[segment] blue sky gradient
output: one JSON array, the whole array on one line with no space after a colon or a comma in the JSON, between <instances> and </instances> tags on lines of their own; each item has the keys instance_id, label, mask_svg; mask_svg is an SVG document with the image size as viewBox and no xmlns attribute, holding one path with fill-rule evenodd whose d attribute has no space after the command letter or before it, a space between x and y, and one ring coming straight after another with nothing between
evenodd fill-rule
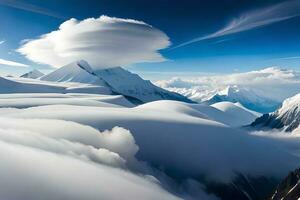
<instances>
[{"instance_id":1,"label":"blue sky gradient","mask_svg":"<svg viewBox=\"0 0 300 200\"><path fill-rule=\"evenodd\" d=\"M102 0L98 1L90 0L83 1L77 0L53 1L47 0L42 1L34 0L0 0L0 15L1 21L0 41L6 41L0 45L0 58L29 65L33 68L50 71L51 67L31 62L15 51L19 48L23 40L36 38L43 34L56 30L60 24L72 17L80 20L91 17L98 17L102 15L140 20L157 28L168 35L172 43L171 47L159 51L169 61L158 63L145 63L133 64L127 67L132 70L140 73L148 78L156 79L160 75L155 72L173 73L182 72L226 73L238 71L247 71L272 66L279 66L296 70L300 70L300 17L296 16L260 27L192 43L178 48L172 48L181 44L213 33L223 28L234 19L248 12L268 8L283 3L296 2L296 6L300 4L298 0L289 1L229 0L204 0L200 1L192 0L183 1L175 0L157 0L151 1L129 0ZM19 74L28 69L15 67L1 66L2 73ZM291 8L287 7L281 12L287 12L290 8L292 14L300 12L300 8ZM279 14L276 10L274 18Z\"/></svg>"}]
</instances>

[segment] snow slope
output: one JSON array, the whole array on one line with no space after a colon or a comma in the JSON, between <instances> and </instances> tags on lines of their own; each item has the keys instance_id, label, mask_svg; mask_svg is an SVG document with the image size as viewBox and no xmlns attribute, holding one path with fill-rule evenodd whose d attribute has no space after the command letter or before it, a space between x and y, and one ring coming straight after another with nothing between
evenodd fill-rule
<instances>
[{"instance_id":1,"label":"snow slope","mask_svg":"<svg viewBox=\"0 0 300 200\"><path fill-rule=\"evenodd\" d=\"M105 81L101 79L94 74L90 73L91 69L88 65L88 64L83 61L77 61L79 62L74 62L60 68L40 78L43 80L53 82L75 82L82 83L91 84L104 87L109 88Z\"/></svg>"},{"instance_id":2,"label":"snow slope","mask_svg":"<svg viewBox=\"0 0 300 200\"><path fill-rule=\"evenodd\" d=\"M251 124L253 127L262 128L271 128L280 129L285 131L290 132L298 128L300 123L300 94L299 94L287 99L283 102L281 107L276 111L272 113L263 115L263 116L257 119Z\"/></svg>"},{"instance_id":3,"label":"snow slope","mask_svg":"<svg viewBox=\"0 0 300 200\"><path fill-rule=\"evenodd\" d=\"M234 104L230 102L223 102L212 105L212 106L200 104L192 104L180 102L164 100L162 101L157 101L141 105L137 108L149 109L167 112L171 114L176 113L186 114L192 116L215 121L229 126L236 127L240 127L244 125L248 125L256 119L260 114L256 113L245 108L238 104Z\"/></svg>"},{"instance_id":4,"label":"snow slope","mask_svg":"<svg viewBox=\"0 0 300 200\"><path fill-rule=\"evenodd\" d=\"M1 94L10 93L41 93L46 92L50 93L54 92L59 93L63 93L65 89L66 88L60 85L49 84L43 84L39 81L33 81L33 80L29 82L23 78L8 78L0 77L0 86L1 84L0 92Z\"/></svg>"},{"instance_id":5,"label":"snow slope","mask_svg":"<svg viewBox=\"0 0 300 200\"><path fill-rule=\"evenodd\" d=\"M99 86L90 84L77 83L71 82L60 83L56 82L40 81L42 80L24 78L6 77L0 77L0 83L1 87L0 90L0 94L24 93L81 93L98 94L102 94L106 95L111 94L111 91L106 87Z\"/></svg>"},{"instance_id":6,"label":"snow slope","mask_svg":"<svg viewBox=\"0 0 300 200\"><path fill-rule=\"evenodd\" d=\"M36 79L41 77L45 75L44 74L38 70L36 69L33 70L20 76L22 78L27 78Z\"/></svg>"},{"instance_id":7,"label":"snow slope","mask_svg":"<svg viewBox=\"0 0 300 200\"><path fill-rule=\"evenodd\" d=\"M17 94L0 94L0 108L25 108L46 105L55 105L59 104L72 105L90 106L105 107L133 107L134 105L127 100L127 99L120 95L108 95L86 94L82 94L70 93L66 94L52 93L21 93Z\"/></svg>"},{"instance_id":8,"label":"snow slope","mask_svg":"<svg viewBox=\"0 0 300 200\"><path fill-rule=\"evenodd\" d=\"M112 93L121 94L127 97L131 97L131 98L143 103L152 101L165 99L182 101L187 102L193 102L185 97L176 93L165 90L154 85L149 81L144 80L137 75L130 72L120 67L106 69L95 71L89 65L86 61L81 60L62 67L51 73L41 78L41 80L57 82L73 82L86 83L95 85L106 88L112 92Z\"/></svg>"},{"instance_id":9,"label":"snow slope","mask_svg":"<svg viewBox=\"0 0 300 200\"><path fill-rule=\"evenodd\" d=\"M237 124L244 125L248 125L254 121L257 118L261 116L262 115L258 113L250 110L244 107L239 103L225 102L226 101L222 102L221 102L213 104L211 106L217 109L222 111L228 115L227 117L231 119L233 123L236 122Z\"/></svg>"}]
</instances>

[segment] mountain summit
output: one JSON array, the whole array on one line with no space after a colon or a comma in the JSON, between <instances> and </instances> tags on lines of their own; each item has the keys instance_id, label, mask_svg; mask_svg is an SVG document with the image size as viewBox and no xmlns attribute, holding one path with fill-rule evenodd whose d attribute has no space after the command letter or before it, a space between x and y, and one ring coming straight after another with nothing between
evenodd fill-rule
<instances>
[{"instance_id":1,"label":"mountain summit","mask_svg":"<svg viewBox=\"0 0 300 200\"><path fill-rule=\"evenodd\" d=\"M38 70L36 69L33 70L20 76L22 78L27 78L36 79L42 77L44 74Z\"/></svg>"},{"instance_id":2,"label":"mountain summit","mask_svg":"<svg viewBox=\"0 0 300 200\"><path fill-rule=\"evenodd\" d=\"M113 94L120 94L124 96L130 100L136 103L144 103L159 100L174 100L186 102L193 102L187 98L174 92L171 92L154 85L149 80L145 80L136 74L130 72L120 67L108 68L95 71L86 61L81 60L64 66L45 76L40 79L42 80L56 82L75 82L91 84L107 88Z\"/></svg>"},{"instance_id":3,"label":"mountain summit","mask_svg":"<svg viewBox=\"0 0 300 200\"><path fill-rule=\"evenodd\" d=\"M298 94L285 100L282 104L281 108L280 108L276 111L272 113L263 115L263 116L255 120L255 121L250 125L254 127L283 129L285 131L290 132L299 127L300 121L300 93Z\"/></svg>"}]
</instances>

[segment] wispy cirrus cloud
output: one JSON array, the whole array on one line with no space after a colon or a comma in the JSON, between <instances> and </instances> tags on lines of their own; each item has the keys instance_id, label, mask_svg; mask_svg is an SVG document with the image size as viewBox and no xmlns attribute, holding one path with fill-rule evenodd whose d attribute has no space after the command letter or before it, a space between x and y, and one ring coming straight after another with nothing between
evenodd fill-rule
<instances>
[{"instance_id":1,"label":"wispy cirrus cloud","mask_svg":"<svg viewBox=\"0 0 300 200\"><path fill-rule=\"evenodd\" d=\"M5 41L5 40L0 40L0 45L6 42Z\"/></svg>"},{"instance_id":2,"label":"wispy cirrus cloud","mask_svg":"<svg viewBox=\"0 0 300 200\"><path fill-rule=\"evenodd\" d=\"M27 11L44 15L60 19L65 19L66 17L60 15L54 12L44 8L25 2L17 0L0 0L0 5L6 6L18 9Z\"/></svg>"},{"instance_id":3,"label":"wispy cirrus cloud","mask_svg":"<svg viewBox=\"0 0 300 200\"><path fill-rule=\"evenodd\" d=\"M186 42L180 44L170 49L175 49L181 47L197 42L201 41L220 37L245 31L253 29L258 28L278 22L290 19L295 17L300 16L300 0L291 0L268 7L251 11L244 14L237 18L235 18L229 22L226 26L219 30L213 33L208 34L200 37L195 38Z\"/></svg>"},{"instance_id":4,"label":"wispy cirrus cloud","mask_svg":"<svg viewBox=\"0 0 300 200\"><path fill-rule=\"evenodd\" d=\"M2 59L0 59L0 65L8 66L15 67L30 67L28 65L13 61Z\"/></svg>"}]
</instances>

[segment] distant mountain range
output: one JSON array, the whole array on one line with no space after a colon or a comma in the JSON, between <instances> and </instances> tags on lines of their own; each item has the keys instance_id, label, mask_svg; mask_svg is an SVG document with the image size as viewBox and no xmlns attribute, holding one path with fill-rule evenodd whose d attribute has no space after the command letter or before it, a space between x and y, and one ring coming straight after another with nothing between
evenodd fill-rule
<instances>
[{"instance_id":1,"label":"distant mountain range","mask_svg":"<svg viewBox=\"0 0 300 200\"><path fill-rule=\"evenodd\" d=\"M238 102L244 106L245 107L251 110L262 113L267 113L272 111L276 109L280 106L281 102L278 102L262 96L255 93L253 90L246 88L234 85L232 86L228 86L228 87L212 96L211 98L203 102L210 105L219 102L227 101L235 103Z\"/></svg>"},{"instance_id":2,"label":"distant mountain range","mask_svg":"<svg viewBox=\"0 0 300 200\"><path fill-rule=\"evenodd\" d=\"M260 91L255 90L248 87L237 85L229 85L225 87L221 87L217 86L215 88L210 86L208 87L203 86L188 88L177 87L179 88L173 87L166 87L162 84L158 84L171 91L176 92L185 96L196 102L211 105L215 103L226 101L227 102L237 103L238 102L248 109L261 113L268 113L273 111L280 107L282 101L275 100L266 96Z\"/></svg>"}]
</instances>

